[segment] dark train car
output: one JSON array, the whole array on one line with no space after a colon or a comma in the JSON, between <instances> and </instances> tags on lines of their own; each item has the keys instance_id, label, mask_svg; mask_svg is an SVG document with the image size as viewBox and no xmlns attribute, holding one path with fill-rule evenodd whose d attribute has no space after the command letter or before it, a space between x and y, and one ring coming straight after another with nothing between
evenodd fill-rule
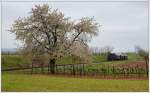
<instances>
[{"instance_id":1,"label":"dark train car","mask_svg":"<svg viewBox=\"0 0 150 93\"><path fill-rule=\"evenodd\" d=\"M108 53L107 60L109 61L122 60L127 60L128 58L128 56L124 54L120 54L110 53L109 55Z\"/></svg>"}]
</instances>

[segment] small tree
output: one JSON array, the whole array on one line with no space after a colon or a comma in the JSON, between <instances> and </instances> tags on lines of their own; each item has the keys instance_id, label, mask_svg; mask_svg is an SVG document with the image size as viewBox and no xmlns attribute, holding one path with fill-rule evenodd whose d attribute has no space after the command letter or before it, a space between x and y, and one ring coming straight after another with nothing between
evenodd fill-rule
<instances>
[{"instance_id":1,"label":"small tree","mask_svg":"<svg viewBox=\"0 0 150 93\"><path fill-rule=\"evenodd\" d=\"M79 42L75 43L76 45L72 47L72 50L71 53L72 53L71 55L72 55L72 57L74 57L75 61L81 62L80 63L87 63L91 61L90 51L89 51L89 47L87 45L83 45L82 43ZM80 61L79 61L80 60Z\"/></svg>"},{"instance_id":2,"label":"small tree","mask_svg":"<svg viewBox=\"0 0 150 93\"><path fill-rule=\"evenodd\" d=\"M148 76L149 68L148 70L149 58L149 52L145 50L138 46L135 46L136 52L137 52L139 56L143 57L146 63L146 66L147 74Z\"/></svg>"},{"instance_id":3,"label":"small tree","mask_svg":"<svg viewBox=\"0 0 150 93\"><path fill-rule=\"evenodd\" d=\"M33 9L32 7L31 15L27 17L22 18L18 18L14 23L10 31L16 35L16 39L22 41L23 45L23 48L26 52L31 53L34 55L41 55L45 54L45 53L49 55L49 60L50 70L53 75L55 72L55 68L54 70L55 64L55 63L57 59L69 54L70 56L72 53L72 47L76 46L77 41L78 42L83 45L86 45L87 42L91 40L91 37L97 35L99 25L95 22L93 18L84 17L79 20L75 21L71 21L69 17L65 17L64 14L56 9L52 10L48 5L39 6L41 5L36 5Z\"/></svg>"}]
</instances>

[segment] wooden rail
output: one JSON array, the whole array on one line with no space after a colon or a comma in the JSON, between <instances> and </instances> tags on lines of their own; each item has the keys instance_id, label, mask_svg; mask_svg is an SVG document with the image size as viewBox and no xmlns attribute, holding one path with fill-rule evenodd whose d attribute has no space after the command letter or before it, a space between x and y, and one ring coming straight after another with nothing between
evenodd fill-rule
<instances>
[{"instance_id":1,"label":"wooden rail","mask_svg":"<svg viewBox=\"0 0 150 93\"><path fill-rule=\"evenodd\" d=\"M19 70L32 69L31 67L28 67L24 68L13 68L3 69L0 71L10 71ZM40 67L32 67L35 68L42 68Z\"/></svg>"},{"instance_id":2,"label":"wooden rail","mask_svg":"<svg viewBox=\"0 0 150 93\"><path fill-rule=\"evenodd\" d=\"M29 69L36 68L42 68L40 67L36 67L32 66L34 67L30 67L20 68L10 68L0 70L2 71L8 71L21 70ZM59 64L61 65L57 64L55 65L57 66L69 66L82 64L88 64L86 63L78 63L74 64ZM47 67L49 66L45 66L43 67Z\"/></svg>"}]
</instances>

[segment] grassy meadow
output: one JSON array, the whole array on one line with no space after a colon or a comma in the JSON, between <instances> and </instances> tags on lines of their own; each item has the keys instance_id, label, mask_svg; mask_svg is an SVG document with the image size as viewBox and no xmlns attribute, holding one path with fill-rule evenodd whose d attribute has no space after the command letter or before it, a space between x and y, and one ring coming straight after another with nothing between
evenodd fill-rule
<instances>
[{"instance_id":1,"label":"grassy meadow","mask_svg":"<svg viewBox=\"0 0 150 93\"><path fill-rule=\"evenodd\" d=\"M82 78L64 77L53 76L45 75L35 75L23 74L9 73L5 73L5 71L2 75L2 89L3 93L5 91L10 92L8 91L14 92L21 91L28 92L26 91L35 92L45 91L58 92L70 92L68 91L76 92L80 92L85 91L83 92L89 91L93 92L103 91L109 92L114 91L112 92L119 91L126 91L130 92L143 91L148 91L148 80L112 80L100 79Z\"/></svg>"},{"instance_id":2,"label":"grassy meadow","mask_svg":"<svg viewBox=\"0 0 150 93\"><path fill-rule=\"evenodd\" d=\"M112 92L118 91L116 92L123 91L133 92L146 91L144 92L148 91L148 79L141 79L143 80L135 79L100 79L85 77L77 77L57 76L54 75L54 76L46 74L30 74L30 70L28 69L29 70L19 71L14 71L6 72L2 72L2 80L1 78L2 84L2 91L9 92L24 92L39 92L43 91L56 92L84 92L91 92L89 91L93 92L104 91L109 92L114 91ZM128 60L122 61L111 61L107 62L105 56L91 55L92 59L92 63L96 63L95 62L100 63L102 64L97 64L93 65L89 64L90 65L86 66L85 70L91 69L94 71L93 69L99 68L105 65L120 64L124 64L138 60L144 60L137 55L129 53L131 54L128 54ZM30 61L27 59L19 55L2 55L2 68L8 68L23 67L30 64ZM57 61L57 64L68 64L72 63L72 61L70 57L66 57L62 59ZM40 70L41 69L35 69L37 72L41 73Z\"/></svg>"}]
</instances>

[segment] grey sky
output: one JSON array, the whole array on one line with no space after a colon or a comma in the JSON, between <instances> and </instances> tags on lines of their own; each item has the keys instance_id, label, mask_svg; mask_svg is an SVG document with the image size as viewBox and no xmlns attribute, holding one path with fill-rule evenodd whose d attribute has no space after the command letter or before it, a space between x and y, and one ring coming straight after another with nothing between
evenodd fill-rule
<instances>
[{"instance_id":1,"label":"grey sky","mask_svg":"<svg viewBox=\"0 0 150 93\"><path fill-rule=\"evenodd\" d=\"M134 45L139 45L143 48L148 49L148 2L46 2L47 3L53 8L57 8L64 12L65 15L74 19L78 19L85 16L92 17L94 16L95 20L103 26L100 29L101 31L98 36L93 38L91 42L88 44L91 46L99 47L103 47L107 45L113 46L116 49L113 51L134 51ZM5 30L9 29L14 20L18 18L20 15L20 17L24 17L28 15L32 7L36 4L45 4L45 2L7 2L3 2L2 7L2 48L14 48L18 46L17 44L19 44L15 40L15 35L11 34L7 31Z\"/></svg>"}]
</instances>

